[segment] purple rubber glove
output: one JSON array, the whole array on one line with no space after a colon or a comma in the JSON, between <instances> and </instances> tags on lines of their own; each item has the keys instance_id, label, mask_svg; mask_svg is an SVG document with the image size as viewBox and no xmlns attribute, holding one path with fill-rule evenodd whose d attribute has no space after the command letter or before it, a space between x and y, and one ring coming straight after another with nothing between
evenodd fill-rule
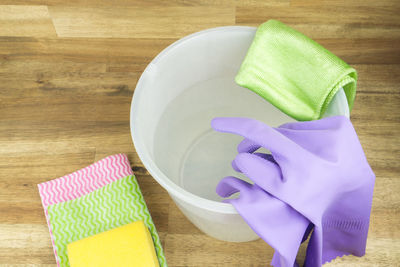
<instances>
[{"instance_id":1,"label":"purple rubber glove","mask_svg":"<svg viewBox=\"0 0 400 267\"><path fill-rule=\"evenodd\" d=\"M290 206L301 214L314 224L314 230L309 243L305 264L307 267L318 266L339 256L351 254L358 256L364 255L371 207L374 182L374 175L366 159L353 127L348 118L340 116L315 121L290 123L275 129L255 120L243 118L215 118L212 123L213 128L219 131L238 134L246 138L238 147L240 153L236 158L233 165L251 179L255 184ZM260 146L269 149L274 160L269 159L249 152L257 150ZM292 238L296 244L302 234ZM284 256L278 250L278 257L274 256L274 261L278 258ZM299 217L293 215L292 220L297 221ZM249 224L255 229L251 221L247 220ZM255 221L258 225L261 221ZM262 228L261 224L256 228Z\"/></svg>"},{"instance_id":2,"label":"purple rubber glove","mask_svg":"<svg viewBox=\"0 0 400 267\"><path fill-rule=\"evenodd\" d=\"M309 225L309 221L295 210L285 203L274 197L255 184L253 185L234 177L225 177L218 185L216 191L222 197L228 197L237 192L241 192L237 199L226 199L225 202L231 203L248 224L261 238L275 249L274 266L279 267L290 267L294 266L295 261L298 249L302 241L303 236L306 230Z\"/></svg>"},{"instance_id":3,"label":"purple rubber glove","mask_svg":"<svg viewBox=\"0 0 400 267\"><path fill-rule=\"evenodd\" d=\"M253 185L235 177L229 177L223 178L217 186L216 191L221 197L228 197L240 191L239 197L234 199L227 199L223 201L231 203L252 229L266 242L275 249L275 253L271 263L274 267L285 267L298 266L295 260L301 243L306 240L314 226L303 216L287 204L272 196L261 188L256 184ZM260 147L252 142L245 139L238 147L238 152L242 152L252 153ZM275 162L271 154L253 153L263 158ZM232 166L237 172L242 172L233 160Z\"/></svg>"}]
</instances>

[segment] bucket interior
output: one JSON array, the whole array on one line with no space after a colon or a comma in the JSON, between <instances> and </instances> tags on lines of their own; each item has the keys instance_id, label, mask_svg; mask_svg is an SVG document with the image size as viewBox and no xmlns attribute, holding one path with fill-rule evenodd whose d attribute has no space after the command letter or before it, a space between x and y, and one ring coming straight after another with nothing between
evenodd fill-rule
<instances>
[{"instance_id":1,"label":"bucket interior","mask_svg":"<svg viewBox=\"0 0 400 267\"><path fill-rule=\"evenodd\" d=\"M211 129L210 123L213 118L219 116L238 116L255 118L264 121L270 125L277 126L283 122L292 121L287 116L257 95L246 89L239 87L233 82L234 74L223 77L216 77L207 81L197 83L193 87L188 88L175 98L165 109L157 125L154 137L154 161L163 172L179 186L192 193L211 200L221 200L214 191L219 180L228 175L235 175L245 179L231 168L231 162L237 154L236 148L242 138L235 135L216 132Z\"/></svg>"},{"instance_id":2,"label":"bucket interior","mask_svg":"<svg viewBox=\"0 0 400 267\"><path fill-rule=\"evenodd\" d=\"M232 175L244 178L232 169L231 162L237 154L236 147L242 138L234 135L215 132L211 129L210 122L214 117L225 116L248 117L260 120L272 126L276 126L293 120L258 95L249 90L236 85L234 78L255 34L255 29L238 27L234 28L228 27L228 31L218 30L192 36L168 48L153 61L146 70L141 78L141 100L136 110L140 115L135 126L146 150L155 164L164 174L170 180L182 188L198 196L211 200L221 201L215 190L218 181L225 176Z\"/></svg>"}]
</instances>

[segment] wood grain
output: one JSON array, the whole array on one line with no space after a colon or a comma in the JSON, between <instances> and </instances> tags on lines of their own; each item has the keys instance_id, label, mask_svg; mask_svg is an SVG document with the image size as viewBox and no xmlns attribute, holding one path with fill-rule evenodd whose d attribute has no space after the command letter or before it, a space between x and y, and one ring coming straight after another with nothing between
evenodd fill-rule
<instances>
[{"instance_id":1,"label":"wood grain","mask_svg":"<svg viewBox=\"0 0 400 267\"><path fill-rule=\"evenodd\" d=\"M207 28L225 25L257 25L271 18L279 19L310 36L356 68L359 75L358 92L352 115L353 122L370 163L377 177L376 181L366 257L346 257L334 260L325 266L400 266L400 176L400 2L396 0L360 0L352 1L338 0L277 0L269 1L249 0L239 1L183 0L161 1L120 0L110 1L88 0L3 0L0 4L0 266L28 266L42 267L56 266L36 184L73 172L113 153L127 153L162 240L169 266L266 266L271 259L274 250L261 240L247 243L229 243L218 241L203 234L185 218L166 193L147 172L137 155L130 136L129 117L130 102L137 81L147 64L164 48L185 35ZM306 250L303 244L298 258L301 262Z\"/></svg>"},{"instance_id":2,"label":"wood grain","mask_svg":"<svg viewBox=\"0 0 400 267\"><path fill-rule=\"evenodd\" d=\"M88 0L71 0L67 2L60 0L2 0L3 5L35 5L58 6L69 6L92 7L106 7L104 6L113 7L139 7L144 8L153 6L178 6L182 7L199 6L235 6L235 0L195 0L191 1L185 0L172 0L168 1L158 0L149 0L145 1L139 0L118 0L110 1ZM286 1L288 2L288 0L281 0ZM280 0L276 0L277 1L282 1Z\"/></svg>"},{"instance_id":3,"label":"wood grain","mask_svg":"<svg viewBox=\"0 0 400 267\"><path fill-rule=\"evenodd\" d=\"M169 38L180 37L207 28L234 24L235 19L233 7L205 7L201 6L193 7L166 7L161 5L157 7L115 7L110 9L109 7L95 7L89 8L57 6L53 6L49 8L58 36L63 37L100 37L123 38L149 38L156 36L159 38Z\"/></svg>"},{"instance_id":4,"label":"wood grain","mask_svg":"<svg viewBox=\"0 0 400 267\"><path fill-rule=\"evenodd\" d=\"M251 7L237 7L236 12L236 23L242 25L257 25L269 19L278 19L312 38L386 38L389 36L399 38L400 34L399 28L400 24L399 15L399 7L375 6L349 6L327 5L322 5L318 6L306 6L276 7L267 6Z\"/></svg>"},{"instance_id":5,"label":"wood grain","mask_svg":"<svg viewBox=\"0 0 400 267\"><path fill-rule=\"evenodd\" d=\"M47 6L28 6L6 5L0 5L0 35L5 36L30 36L45 37L56 36L54 26L50 18Z\"/></svg>"}]
</instances>

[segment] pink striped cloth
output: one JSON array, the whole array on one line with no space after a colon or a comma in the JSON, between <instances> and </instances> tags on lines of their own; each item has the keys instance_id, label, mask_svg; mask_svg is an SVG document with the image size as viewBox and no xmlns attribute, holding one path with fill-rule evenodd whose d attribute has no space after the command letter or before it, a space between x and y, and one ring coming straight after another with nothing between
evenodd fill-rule
<instances>
[{"instance_id":1,"label":"pink striped cloth","mask_svg":"<svg viewBox=\"0 0 400 267\"><path fill-rule=\"evenodd\" d=\"M39 193L41 198L50 234L57 263L57 266L60 266L57 255L57 252L54 243L54 238L48 216L47 207L58 203L63 202L81 197L110 183L119 179L133 174L128 158L125 154L119 154L115 155L109 156L89 166L70 174L44 183L38 184Z\"/></svg>"}]
</instances>

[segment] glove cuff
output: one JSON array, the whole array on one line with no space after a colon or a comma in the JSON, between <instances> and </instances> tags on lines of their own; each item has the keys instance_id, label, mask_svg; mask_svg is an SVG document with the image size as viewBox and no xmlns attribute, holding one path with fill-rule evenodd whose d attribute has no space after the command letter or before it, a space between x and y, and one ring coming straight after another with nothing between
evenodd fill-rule
<instances>
[{"instance_id":1,"label":"glove cuff","mask_svg":"<svg viewBox=\"0 0 400 267\"><path fill-rule=\"evenodd\" d=\"M322 222L323 240L323 251L322 260L324 264L338 257L351 254L360 257L365 254L366 243L369 225L369 218L349 220L344 220L329 218L324 218Z\"/></svg>"}]
</instances>

